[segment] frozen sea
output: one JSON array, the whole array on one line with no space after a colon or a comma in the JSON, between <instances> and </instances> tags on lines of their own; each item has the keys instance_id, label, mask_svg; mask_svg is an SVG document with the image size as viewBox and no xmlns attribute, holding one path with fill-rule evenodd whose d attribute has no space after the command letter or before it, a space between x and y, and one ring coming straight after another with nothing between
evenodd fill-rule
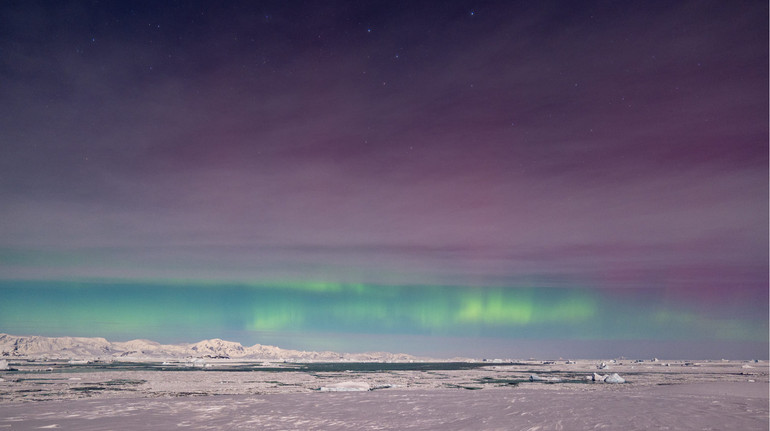
<instances>
[{"instance_id":1,"label":"frozen sea","mask_svg":"<svg viewBox=\"0 0 770 431\"><path fill-rule=\"evenodd\" d=\"M620 363L612 368L628 380L624 385L589 382L585 377L597 371L595 362L579 361L575 364L534 362L510 364L327 364L235 365L224 363L205 370L156 364L112 364L108 365L17 363L14 371L0 373L0 430L75 429L79 430L198 429L263 430L311 429L532 430L638 430L657 429L680 430L768 430L768 365L731 362L654 364ZM536 373L560 380L551 382L531 381L526 377ZM321 391L322 387L352 389L348 391Z\"/></svg>"}]
</instances>

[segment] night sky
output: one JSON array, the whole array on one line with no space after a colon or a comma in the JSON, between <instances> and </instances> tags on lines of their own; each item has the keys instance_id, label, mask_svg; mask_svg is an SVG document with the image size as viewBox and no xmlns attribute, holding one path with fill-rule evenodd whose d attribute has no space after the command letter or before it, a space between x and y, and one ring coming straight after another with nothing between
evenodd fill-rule
<instances>
[{"instance_id":1,"label":"night sky","mask_svg":"<svg viewBox=\"0 0 770 431\"><path fill-rule=\"evenodd\" d=\"M343 351L385 350L429 355L602 357L611 355L708 358L768 356L768 9L767 1L666 1L242 2L6 1L0 7L0 333L101 336L116 340L147 338L163 342L192 342L213 337L292 348Z\"/></svg>"}]
</instances>

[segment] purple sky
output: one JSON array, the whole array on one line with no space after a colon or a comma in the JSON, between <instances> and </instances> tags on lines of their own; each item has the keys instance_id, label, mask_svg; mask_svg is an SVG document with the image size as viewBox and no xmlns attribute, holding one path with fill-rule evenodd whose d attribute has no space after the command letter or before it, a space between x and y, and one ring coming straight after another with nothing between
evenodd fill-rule
<instances>
[{"instance_id":1,"label":"purple sky","mask_svg":"<svg viewBox=\"0 0 770 431\"><path fill-rule=\"evenodd\" d=\"M234 280L319 280L386 283L497 285L535 284L588 288L656 288L675 298L707 304L738 298L745 304L768 301L768 5L759 1L627 2L370 2L289 2L248 2L214 7L211 2L177 2L103 5L75 2L13 2L0 7L0 276L5 279L68 278L196 278Z\"/></svg>"}]
</instances>

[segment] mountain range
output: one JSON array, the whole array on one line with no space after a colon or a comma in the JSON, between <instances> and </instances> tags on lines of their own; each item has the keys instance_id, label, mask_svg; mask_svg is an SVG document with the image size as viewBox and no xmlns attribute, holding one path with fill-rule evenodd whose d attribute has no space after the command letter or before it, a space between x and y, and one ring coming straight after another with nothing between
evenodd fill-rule
<instances>
[{"instance_id":1,"label":"mountain range","mask_svg":"<svg viewBox=\"0 0 770 431\"><path fill-rule=\"evenodd\" d=\"M217 339L204 340L193 344L182 344L164 345L153 341L140 339L122 342L111 342L103 338L65 337L19 336L0 333L0 357L8 358L117 359L191 359L200 358L253 360L259 361L328 362L407 362L424 359L405 354L396 354L384 352L360 353L339 353L328 351L318 352L283 349L278 347L258 344L248 347L239 343Z\"/></svg>"}]
</instances>

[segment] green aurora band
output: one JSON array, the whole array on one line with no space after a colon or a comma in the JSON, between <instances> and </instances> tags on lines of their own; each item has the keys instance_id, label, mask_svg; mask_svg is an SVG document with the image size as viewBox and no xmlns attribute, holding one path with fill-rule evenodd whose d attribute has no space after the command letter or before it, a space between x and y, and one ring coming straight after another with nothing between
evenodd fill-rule
<instances>
[{"instance_id":1,"label":"green aurora band","mask_svg":"<svg viewBox=\"0 0 770 431\"><path fill-rule=\"evenodd\" d=\"M344 342L348 335L413 335L455 337L493 337L503 339L599 340L720 340L765 342L768 326L760 303L754 312L736 320L734 313L719 307L685 305L668 300L659 290L645 289L614 291L580 288L421 286L392 286L319 282L233 283L180 281L124 281L94 282L0 281L0 331L18 334L100 336L112 339L148 338L166 342L196 341L201 338L232 337L246 344L264 341L266 335L339 338L330 347L356 350L355 346Z\"/></svg>"}]
</instances>

